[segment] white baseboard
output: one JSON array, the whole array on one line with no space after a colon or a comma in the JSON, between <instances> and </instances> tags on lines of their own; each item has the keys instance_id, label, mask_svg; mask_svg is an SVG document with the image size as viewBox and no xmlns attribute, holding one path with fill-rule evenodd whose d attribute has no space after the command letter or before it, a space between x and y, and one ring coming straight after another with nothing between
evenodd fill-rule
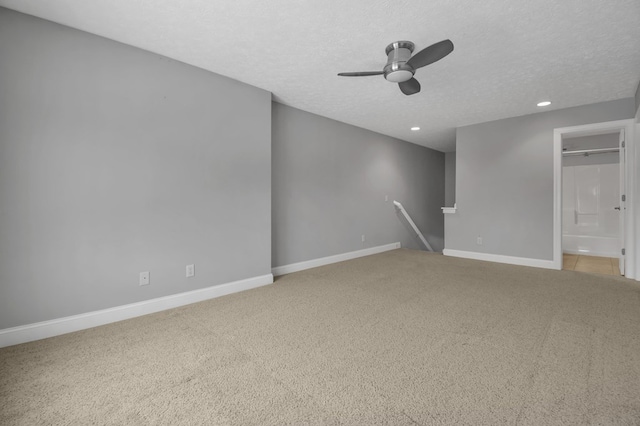
<instances>
[{"instance_id":1,"label":"white baseboard","mask_svg":"<svg viewBox=\"0 0 640 426\"><path fill-rule=\"evenodd\" d=\"M346 253L330 256L311 260L272 268L272 273L274 276L278 276L308 269L348 260L356 258L370 255L401 248L401 242L397 242L395 243L373 247Z\"/></svg>"},{"instance_id":2,"label":"white baseboard","mask_svg":"<svg viewBox=\"0 0 640 426\"><path fill-rule=\"evenodd\" d=\"M255 288L273 283L273 274L260 276L182 293L167 296L82 314L36 323L0 330L0 348L13 345L42 339L98 326L165 310Z\"/></svg>"},{"instance_id":3,"label":"white baseboard","mask_svg":"<svg viewBox=\"0 0 640 426\"><path fill-rule=\"evenodd\" d=\"M478 260L509 264L515 265L535 267L549 269L559 269L553 260L546 260L499 255L493 254L456 250L448 249L444 249L443 254L447 256L464 258Z\"/></svg>"}]
</instances>

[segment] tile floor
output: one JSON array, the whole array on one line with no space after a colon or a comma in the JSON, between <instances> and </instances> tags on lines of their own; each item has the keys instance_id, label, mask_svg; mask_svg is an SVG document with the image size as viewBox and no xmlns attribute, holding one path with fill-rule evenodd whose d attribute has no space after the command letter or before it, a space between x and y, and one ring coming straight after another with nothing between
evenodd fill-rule
<instances>
[{"instance_id":1,"label":"tile floor","mask_svg":"<svg viewBox=\"0 0 640 426\"><path fill-rule=\"evenodd\" d=\"M618 258L612 258L592 256L578 255L563 253L563 270L572 270L580 272L586 272L610 275L619 275Z\"/></svg>"}]
</instances>

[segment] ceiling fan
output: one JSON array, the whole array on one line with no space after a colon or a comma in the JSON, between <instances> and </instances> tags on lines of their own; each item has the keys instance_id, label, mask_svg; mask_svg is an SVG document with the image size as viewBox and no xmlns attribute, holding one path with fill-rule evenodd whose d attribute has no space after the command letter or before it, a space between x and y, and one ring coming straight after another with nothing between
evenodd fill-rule
<instances>
[{"instance_id":1,"label":"ceiling fan","mask_svg":"<svg viewBox=\"0 0 640 426\"><path fill-rule=\"evenodd\" d=\"M416 70L420 68L433 63L443 58L452 52L454 48L453 43L448 39L434 44L425 48L412 56L411 55L415 47L414 43L407 41L399 41L389 44L386 48L386 53L388 57L387 62L382 71L354 72L339 73L338 76L354 77L380 75L384 75L384 78L389 81L398 83L400 90L406 95L411 95L420 92L421 88L419 83L413 76Z\"/></svg>"}]
</instances>

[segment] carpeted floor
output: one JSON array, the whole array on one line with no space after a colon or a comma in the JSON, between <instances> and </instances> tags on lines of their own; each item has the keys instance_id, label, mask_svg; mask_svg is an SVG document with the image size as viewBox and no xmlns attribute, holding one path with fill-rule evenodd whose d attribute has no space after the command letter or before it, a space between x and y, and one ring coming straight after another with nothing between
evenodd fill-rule
<instances>
[{"instance_id":1,"label":"carpeted floor","mask_svg":"<svg viewBox=\"0 0 640 426\"><path fill-rule=\"evenodd\" d=\"M397 250L279 277L273 285L177 309L36 342L0 349L0 425L164 424L251 425L309 424L474 425L540 425L569 424L640 425L640 285L624 278L568 271L554 271L451 258L417 251Z\"/></svg>"}]
</instances>

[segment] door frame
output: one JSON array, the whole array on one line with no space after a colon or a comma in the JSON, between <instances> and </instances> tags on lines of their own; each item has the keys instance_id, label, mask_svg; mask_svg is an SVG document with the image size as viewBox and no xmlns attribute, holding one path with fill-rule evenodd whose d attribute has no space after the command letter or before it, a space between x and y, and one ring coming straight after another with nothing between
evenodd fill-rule
<instances>
[{"instance_id":1,"label":"door frame","mask_svg":"<svg viewBox=\"0 0 640 426\"><path fill-rule=\"evenodd\" d=\"M553 148L554 170L553 175L554 183L553 192L554 196L553 205L554 210L553 227L553 261L554 269L562 270L562 138L569 135L575 137L614 133L625 130L626 161L625 166L625 182L626 208L624 216L625 228L624 232L625 250L625 277L635 279L636 275L635 252L635 217L634 213L635 175L636 166L635 161L635 150L634 119L607 122L559 128L554 129L554 143Z\"/></svg>"}]
</instances>

